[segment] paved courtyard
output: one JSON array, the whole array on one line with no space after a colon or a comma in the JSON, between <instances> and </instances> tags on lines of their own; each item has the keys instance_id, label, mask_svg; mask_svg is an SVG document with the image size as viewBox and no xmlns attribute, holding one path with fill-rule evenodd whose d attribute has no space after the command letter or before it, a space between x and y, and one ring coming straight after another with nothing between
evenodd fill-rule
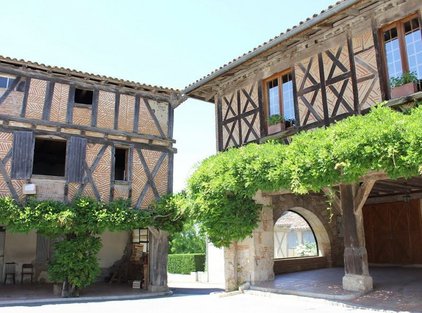
<instances>
[{"instance_id":1,"label":"paved courtyard","mask_svg":"<svg viewBox=\"0 0 422 313\"><path fill-rule=\"evenodd\" d=\"M382 312L374 309L364 309L319 299L308 298L286 295L277 295L269 294L262 296L251 294L239 294L230 296L222 297L215 295L191 295L177 294L171 297L120 301L97 302L62 304L48 304L36 306L26 306L0 307L0 313L43 313L58 312L62 313L89 312L102 312L123 312L176 313L180 312L187 313L213 313L234 312L251 313L264 312L269 313L292 312L324 312L328 313L355 312Z\"/></svg>"}]
</instances>

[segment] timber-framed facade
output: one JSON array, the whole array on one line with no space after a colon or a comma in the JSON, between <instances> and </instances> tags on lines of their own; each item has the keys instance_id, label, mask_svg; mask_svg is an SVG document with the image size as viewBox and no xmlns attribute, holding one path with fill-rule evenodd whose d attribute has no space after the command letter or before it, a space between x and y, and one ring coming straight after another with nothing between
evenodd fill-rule
<instances>
[{"instance_id":1,"label":"timber-framed facade","mask_svg":"<svg viewBox=\"0 0 422 313\"><path fill-rule=\"evenodd\" d=\"M388 105L395 106L421 99L422 64L421 3L416 0L345 0L334 5L204 77L187 87L183 93L190 97L214 103L217 134L216 146L218 151L247 144L275 139L288 144L292 135L300 131L327 126L351 115L364 114L376 104L389 99ZM268 194L260 193L255 198L264 205L259 225L252 237L234 244L225 251L226 288L231 289L244 281L256 282L274 279L275 274L306 269L345 265L344 289L364 291L372 289L372 280L368 268L368 259L370 264L422 264L422 257L417 242L422 241L422 177L391 181L381 172L363 178L355 184L337 186L332 217L326 210L327 193L296 196L287 190ZM318 250L318 256L292 259L274 258L274 225L286 211L296 212L306 220L315 234ZM406 97L394 98L389 80L408 71L413 72L418 79ZM291 90L293 104L284 96ZM275 130L270 128L274 122L280 127Z\"/></svg>"},{"instance_id":2,"label":"timber-framed facade","mask_svg":"<svg viewBox=\"0 0 422 313\"><path fill-rule=\"evenodd\" d=\"M153 86L61 68L0 57L0 196L10 195L17 201L24 201L30 194L41 200L50 199L68 202L82 195L106 202L120 198L129 199L134 208L144 209L155 199L172 191L173 177L173 157L175 152L173 134L174 109L180 102L179 92L173 89ZM32 263L35 269L34 280L46 280L45 272L52 248L47 238L32 232L26 235L14 234L1 227L0 269L7 262L16 263L17 278L22 264ZM135 243L133 247L149 254L149 267L155 271L146 271L150 290L167 289L166 272L160 265L162 249L167 254L166 237L157 231L150 231L149 242ZM99 256L104 276L114 274L107 271L112 267L116 270L131 236L127 232L104 234L104 245Z\"/></svg>"}]
</instances>

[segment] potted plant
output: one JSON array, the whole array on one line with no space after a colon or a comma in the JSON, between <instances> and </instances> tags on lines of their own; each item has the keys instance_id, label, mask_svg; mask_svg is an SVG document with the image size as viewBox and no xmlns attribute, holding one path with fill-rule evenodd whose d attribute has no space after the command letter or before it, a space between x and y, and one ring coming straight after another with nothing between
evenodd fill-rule
<instances>
[{"instance_id":1,"label":"potted plant","mask_svg":"<svg viewBox=\"0 0 422 313\"><path fill-rule=\"evenodd\" d=\"M396 77L392 77L390 80L391 94L391 98L397 98L409 95L416 92L417 90L417 86L416 84L418 80L417 76L415 72L405 72L400 76Z\"/></svg>"},{"instance_id":2,"label":"potted plant","mask_svg":"<svg viewBox=\"0 0 422 313\"><path fill-rule=\"evenodd\" d=\"M268 134L273 134L279 132L283 129L284 129L284 124L281 122L284 122L284 120L282 116L278 114L274 114L268 117Z\"/></svg>"},{"instance_id":3,"label":"potted plant","mask_svg":"<svg viewBox=\"0 0 422 313\"><path fill-rule=\"evenodd\" d=\"M284 125L285 123L285 128L287 129L295 126L295 119L286 119Z\"/></svg>"}]
</instances>

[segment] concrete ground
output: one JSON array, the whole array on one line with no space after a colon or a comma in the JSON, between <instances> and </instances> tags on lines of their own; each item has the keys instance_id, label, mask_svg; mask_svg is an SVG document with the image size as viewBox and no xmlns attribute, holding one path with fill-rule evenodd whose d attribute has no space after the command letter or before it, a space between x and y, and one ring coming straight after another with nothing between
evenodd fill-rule
<instances>
[{"instance_id":1,"label":"concrete ground","mask_svg":"<svg viewBox=\"0 0 422 313\"><path fill-rule=\"evenodd\" d=\"M103 313L112 312L137 312L160 313L213 313L234 312L251 313L264 312L269 313L292 312L315 312L334 313L353 312L357 313L364 312L368 313L380 311L373 309L363 309L355 307L320 299L307 298L287 295L283 295L265 294L265 297L248 294L238 294L233 296L221 297L214 295L183 295L160 298L153 298L137 300L94 302L87 302L52 304L45 304L32 306L28 305L24 305L12 307L4 307L0 308L0 312L5 313L49 313L58 312L62 313L89 312L99 312Z\"/></svg>"},{"instance_id":2,"label":"concrete ground","mask_svg":"<svg viewBox=\"0 0 422 313\"><path fill-rule=\"evenodd\" d=\"M133 289L131 285L127 284L113 284L99 283L91 286L80 291L80 296L76 298L63 298L58 295L54 295L53 290L53 284L43 284L37 283L31 284L14 284L0 285L0 312L2 312L1 307L26 304L29 305L34 305L46 303L56 303L86 301L103 301L135 299L140 299L144 298L171 295L171 292L162 292L152 293L142 289Z\"/></svg>"},{"instance_id":3,"label":"concrete ground","mask_svg":"<svg viewBox=\"0 0 422 313\"><path fill-rule=\"evenodd\" d=\"M370 274L373 278L374 284L374 290L366 294L362 295L358 293L346 291L342 289L342 278L344 274L344 268L331 268L308 271L279 275L272 281L257 284L251 287L252 290L286 294L290 294L335 300L336 301L361 307L366 307L388 310L401 311L422 312L422 268L398 267L370 267Z\"/></svg>"},{"instance_id":4,"label":"concrete ground","mask_svg":"<svg viewBox=\"0 0 422 313\"><path fill-rule=\"evenodd\" d=\"M83 311L87 308L103 307L107 313L111 307L117 306L115 300L126 300L121 302L123 307L133 305L140 309L151 305L151 312L181 312L188 313L190 308L200 309L201 313L210 312L220 309L224 312L230 307L224 308L225 304L236 309L240 308L244 312L261 312L265 309L267 313L274 312L300 310L328 312L347 312L351 310L374 312L382 310L418 312L422 312L422 268L394 268L381 267L369 269L374 281L374 291L364 295L360 295L342 290L341 281L344 274L343 268L332 268L286 274L277 276L273 282L267 282L253 286L243 294L239 292L224 294L221 285L189 282L168 282L173 297L155 299L170 294L153 294L137 289L132 289L130 285L124 284L97 284L80 292L80 298L70 298L64 299L52 294L52 285L27 284L21 285L0 285L0 312L53 312L57 309ZM181 298L186 300L187 311L183 306L183 301L169 299ZM334 301L313 299L317 297ZM16 311L11 306L22 309ZM296 295L304 295L309 297L300 297ZM222 298L233 298L227 300ZM93 303L98 302L98 306Z\"/></svg>"}]
</instances>

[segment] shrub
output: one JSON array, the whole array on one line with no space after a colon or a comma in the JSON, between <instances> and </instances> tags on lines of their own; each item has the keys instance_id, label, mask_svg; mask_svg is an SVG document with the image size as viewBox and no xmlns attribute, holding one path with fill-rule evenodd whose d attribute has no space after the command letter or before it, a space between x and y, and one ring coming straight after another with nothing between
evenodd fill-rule
<instances>
[{"instance_id":1,"label":"shrub","mask_svg":"<svg viewBox=\"0 0 422 313\"><path fill-rule=\"evenodd\" d=\"M205 254L168 254L168 272L178 274L190 274L191 272L204 271L205 267Z\"/></svg>"}]
</instances>

